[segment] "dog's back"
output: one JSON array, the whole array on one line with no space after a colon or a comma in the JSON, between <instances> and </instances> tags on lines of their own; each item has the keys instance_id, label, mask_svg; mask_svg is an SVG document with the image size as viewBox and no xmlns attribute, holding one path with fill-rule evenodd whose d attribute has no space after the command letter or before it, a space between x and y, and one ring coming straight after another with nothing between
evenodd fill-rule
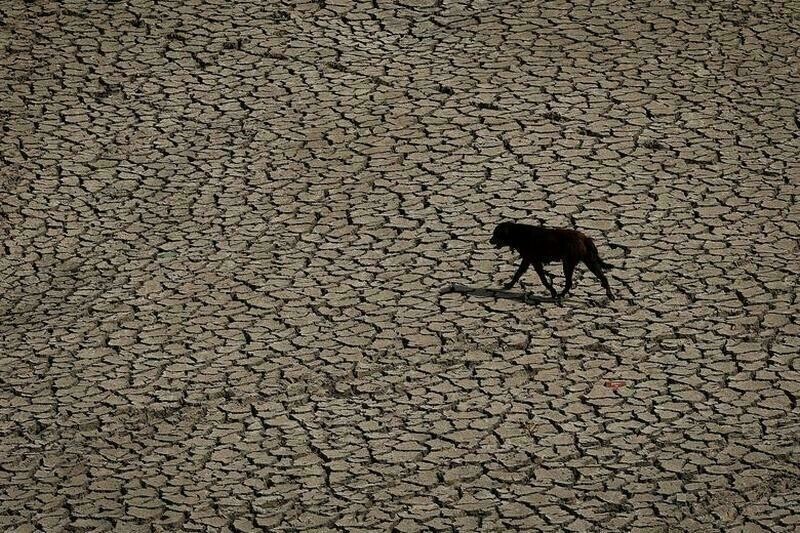
<instances>
[{"instance_id":1,"label":"dog's back","mask_svg":"<svg viewBox=\"0 0 800 533\"><path fill-rule=\"evenodd\" d=\"M577 230L565 228L554 228L513 223L511 234L515 248L527 259L546 263L561 260L565 258L571 258L581 260L592 255L592 251L596 250L590 238Z\"/></svg>"}]
</instances>

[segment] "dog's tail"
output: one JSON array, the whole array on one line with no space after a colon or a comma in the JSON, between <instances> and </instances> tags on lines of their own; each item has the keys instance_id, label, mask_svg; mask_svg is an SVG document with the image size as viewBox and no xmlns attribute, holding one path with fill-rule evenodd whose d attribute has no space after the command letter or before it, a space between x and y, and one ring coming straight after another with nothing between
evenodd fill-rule
<instances>
[{"instance_id":1,"label":"dog's tail","mask_svg":"<svg viewBox=\"0 0 800 533\"><path fill-rule=\"evenodd\" d=\"M588 244L589 252L591 259L597 263L605 270L609 270L615 268L615 266L605 262L599 257L599 253L594 243L591 239L587 239Z\"/></svg>"}]
</instances>

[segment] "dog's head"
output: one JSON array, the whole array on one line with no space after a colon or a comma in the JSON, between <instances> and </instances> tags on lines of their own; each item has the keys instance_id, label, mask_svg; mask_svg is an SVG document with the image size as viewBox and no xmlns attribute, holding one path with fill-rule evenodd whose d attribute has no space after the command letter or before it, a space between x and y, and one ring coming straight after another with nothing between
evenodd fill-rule
<instances>
[{"instance_id":1,"label":"dog's head","mask_svg":"<svg viewBox=\"0 0 800 533\"><path fill-rule=\"evenodd\" d=\"M509 222L502 222L496 226L489 242L497 248L499 249L505 246L512 247L512 224Z\"/></svg>"}]
</instances>

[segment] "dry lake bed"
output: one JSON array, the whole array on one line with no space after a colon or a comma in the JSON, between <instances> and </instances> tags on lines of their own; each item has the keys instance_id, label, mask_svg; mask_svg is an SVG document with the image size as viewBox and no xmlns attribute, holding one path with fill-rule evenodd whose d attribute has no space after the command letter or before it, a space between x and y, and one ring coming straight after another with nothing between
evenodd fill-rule
<instances>
[{"instance_id":1,"label":"dry lake bed","mask_svg":"<svg viewBox=\"0 0 800 533\"><path fill-rule=\"evenodd\" d=\"M797 531L800 526L800 299L800 5L796 0L348 1L0 1L0 531L62 531L529 531ZM499 290L516 269L514 256L487 243L501 219L579 228L595 239L617 298L609 302L596 279L581 266L570 298L554 303L531 270L512 291ZM557 288L564 282L560 266L550 265Z\"/></svg>"}]
</instances>

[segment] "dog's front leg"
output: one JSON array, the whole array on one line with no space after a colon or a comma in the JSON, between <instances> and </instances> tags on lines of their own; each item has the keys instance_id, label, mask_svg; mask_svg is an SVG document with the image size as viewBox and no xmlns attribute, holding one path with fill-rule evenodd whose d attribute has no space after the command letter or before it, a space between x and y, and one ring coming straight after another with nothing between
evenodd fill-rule
<instances>
[{"instance_id":1,"label":"dog's front leg","mask_svg":"<svg viewBox=\"0 0 800 533\"><path fill-rule=\"evenodd\" d=\"M508 290L512 288L520 278L527 270L530 265L530 262L523 258L519 267L510 282L503 286L503 289Z\"/></svg>"},{"instance_id":2,"label":"dog's front leg","mask_svg":"<svg viewBox=\"0 0 800 533\"><path fill-rule=\"evenodd\" d=\"M548 274L544 269L542 263L534 263L534 267L541 280L544 285L549 291L553 298L557 298L557 293L553 286L547 278Z\"/></svg>"}]
</instances>

